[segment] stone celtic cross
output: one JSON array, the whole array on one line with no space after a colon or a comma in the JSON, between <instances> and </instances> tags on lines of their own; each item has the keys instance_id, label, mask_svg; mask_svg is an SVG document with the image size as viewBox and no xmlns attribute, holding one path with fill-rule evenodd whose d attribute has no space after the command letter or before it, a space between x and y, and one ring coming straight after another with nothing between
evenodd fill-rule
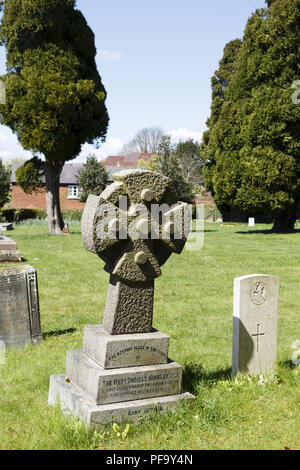
<instances>
[{"instance_id":1,"label":"stone celtic cross","mask_svg":"<svg viewBox=\"0 0 300 470\"><path fill-rule=\"evenodd\" d=\"M123 170L114 175L115 182L106 188L100 196L89 196L84 211L82 221L82 233L84 245L86 249L96 254L106 262L105 270L110 273L110 281L102 327L110 334L148 333L152 330L154 279L161 275L161 267L173 253L179 254L183 250L188 234L190 222L189 209L186 203L178 202L170 188L171 180L158 173L144 170Z\"/></svg>"}]
</instances>

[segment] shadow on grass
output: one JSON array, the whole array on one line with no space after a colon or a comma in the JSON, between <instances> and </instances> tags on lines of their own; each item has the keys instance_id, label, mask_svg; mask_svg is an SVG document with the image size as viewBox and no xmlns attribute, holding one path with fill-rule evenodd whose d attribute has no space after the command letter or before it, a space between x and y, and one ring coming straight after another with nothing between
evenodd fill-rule
<instances>
[{"instance_id":1,"label":"shadow on grass","mask_svg":"<svg viewBox=\"0 0 300 470\"><path fill-rule=\"evenodd\" d=\"M291 235L296 233L300 233L300 229L296 229L292 232L282 233L276 233L270 229L268 230L254 230L238 231L234 233L245 235L259 234L270 235Z\"/></svg>"},{"instance_id":2,"label":"shadow on grass","mask_svg":"<svg viewBox=\"0 0 300 470\"><path fill-rule=\"evenodd\" d=\"M232 368L221 369L214 371L208 371L203 368L200 364L191 363L187 363L184 367L183 376L183 388L191 393L195 393L200 382L205 383L209 387L215 382L223 380L230 380L232 377Z\"/></svg>"},{"instance_id":3,"label":"shadow on grass","mask_svg":"<svg viewBox=\"0 0 300 470\"><path fill-rule=\"evenodd\" d=\"M279 363L280 366L284 368L292 370L296 369L297 366L298 368L297 364L294 364L292 360L285 360L287 361L283 361Z\"/></svg>"},{"instance_id":4,"label":"shadow on grass","mask_svg":"<svg viewBox=\"0 0 300 470\"><path fill-rule=\"evenodd\" d=\"M51 337L59 336L67 334L70 334L78 330L74 328L69 328L69 329L53 331L43 333L43 338L45 339Z\"/></svg>"}]
</instances>

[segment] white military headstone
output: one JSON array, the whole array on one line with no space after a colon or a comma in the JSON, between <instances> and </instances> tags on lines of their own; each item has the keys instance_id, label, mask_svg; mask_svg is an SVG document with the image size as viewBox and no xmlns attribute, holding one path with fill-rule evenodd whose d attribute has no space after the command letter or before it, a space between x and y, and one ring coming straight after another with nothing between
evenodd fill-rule
<instances>
[{"instance_id":1,"label":"white military headstone","mask_svg":"<svg viewBox=\"0 0 300 470\"><path fill-rule=\"evenodd\" d=\"M248 226L250 227L254 227L255 225L255 218L249 218L248 221Z\"/></svg>"},{"instance_id":2,"label":"white military headstone","mask_svg":"<svg viewBox=\"0 0 300 470\"><path fill-rule=\"evenodd\" d=\"M234 376L238 373L256 375L260 374L267 375L272 375L276 372L277 354L277 329L278 307L278 294L279 282L278 277L262 274L254 274L236 278L234 281L234 301L233 324L233 357L232 372Z\"/></svg>"}]
</instances>

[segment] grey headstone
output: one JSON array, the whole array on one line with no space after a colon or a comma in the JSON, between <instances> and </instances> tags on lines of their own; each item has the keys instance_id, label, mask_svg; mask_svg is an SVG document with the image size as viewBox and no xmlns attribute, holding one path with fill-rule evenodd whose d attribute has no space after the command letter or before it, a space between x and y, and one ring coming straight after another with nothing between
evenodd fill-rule
<instances>
[{"instance_id":1,"label":"grey headstone","mask_svg":"<svg viewBox=\"0 0 300 470\"><path fill-rule=\"evenodd\" d=\"M233 343L233 375L239 373L256 375L260 374L267 375L272 375L276 373L277 353L277 330L278 308L278 288L279 284L278 277L261 274L255 274L236 278L234 282Z\"/></svg>"},{"instance_id":2,"label":"grey headstone","mask_svg":"<svg viewBox=\"0 0 300 470\"><path fill-rule=\"evenodd\" d=\"M0 269L0 339L5 343L6 347L22 347L32 341L34 345L42 340L42 335L40 321L39 300L38 293L37 272L32 266L24 266L23 267L4 269Z\"/></svg>"},{"instance_id":3,"label":"grey headstone","mask_svg":"<svg viewBox=\"0 0 300 470\"><path fill-rule=\"evenodd\" d=\"M152 327L154 280L161 275L161 267L173 253L180 254L184 247L186 240L189 221L187 217L188 212L186 203L177 202L175 197L170 190L171 180L158 173L142 170L126 170L118 173L116 177L117 181L104 190L102 194L98 197L90 195L86 203L82 220L82 230L83 242L86 249L99 255L106 263L105 270L111 274L109 288L103 322L103 327L109 334L124 334L146 332L150 332ZM163 220L153 218L151 209L152 203L165 208L164 217L173 220L175 229L168 239L165 235L167 224ZM119 229L114 234L105 231L105 226L109 213L112 217L111 223L115 222ZM129 205L121 209L119 205L119 197L125 198ZM144 210L144 215L140 219L140 212L141 206ZM149 233L144 232L145 227L150 227ZM140 236L136 237L140 230L144 227Z\"/></svg>"},{"instance_id":4,"label":"grey headstone","mask_svg":"<svg viewBox=\"0 0 300 470\"><path fill-rule=\"evenodd\" d=\"M141 170L119 171L115 182L106 188L99 197L89 195L82 219L82 235L85 248L101 257L106 262L105 269L111 276L102 325L86 326L84 331L83 350L67 351L66 376L51 376L49 394L49 404L54 405L59 399L63 410L81 417L89 425L104 424L108 422L133 421L143 416L154 407L164 408L168 406L175 406L180 399L193 399L191 394L181 394L182 370L180 365L168 359L169 337L152 329L154 280L161 275L161 267L173 253L180 254L185 245L189 224L187 204L176 201L170 189L171 180L157 173ZM165 213L152 215L152 202L163 209ZM142 206L143 216L139 219L137 207Z\"/></svg>"}]
</instances>

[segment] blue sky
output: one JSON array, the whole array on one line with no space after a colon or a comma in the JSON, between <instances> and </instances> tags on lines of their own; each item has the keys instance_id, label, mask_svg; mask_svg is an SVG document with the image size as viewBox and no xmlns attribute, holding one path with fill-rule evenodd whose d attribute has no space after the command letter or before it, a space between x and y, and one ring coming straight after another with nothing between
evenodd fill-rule
<instances>
[{"instance_id":1,"label":"blue sky","mask_svg":"<svg viewBox=\"0 0 300 470\"><path fill-rule=\"evenodd\" d=\"M77 6L83 13L95 34L96 40L98 69L108 94L107 105L110 116L110 123L106 143L96 150L93 146L84 145L81 155L76 159L83 161L89 153L95 153L99 158L118 153L124 143L132 139L137 131L143 127L160 126L176 140L190 137L201 139L210 110L211 97L210 80L222 56L224 46L229 41L242 36L248 17L257 9L265 6L265 0L150 0L77 0ZM24 152L18 144L15 136L4 126L0 126L0 156L4 159L21 156L30 157L30 152ZM5 51L0 48L0 74L5 72Z\"/></svg>"}]
</instances>

